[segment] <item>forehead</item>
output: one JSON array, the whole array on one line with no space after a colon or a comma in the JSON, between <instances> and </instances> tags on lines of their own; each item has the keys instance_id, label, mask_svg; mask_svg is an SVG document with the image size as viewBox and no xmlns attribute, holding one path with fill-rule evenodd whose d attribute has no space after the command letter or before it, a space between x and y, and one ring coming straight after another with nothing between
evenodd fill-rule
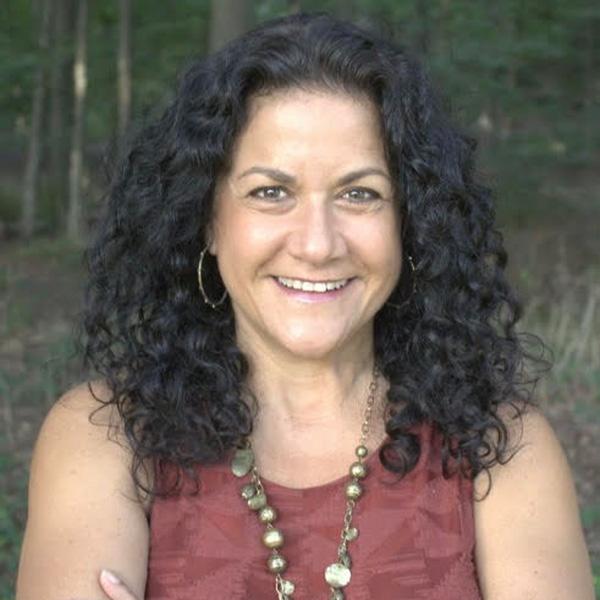
<instances>
[{"instance_id":1,"label":"forehead","mask_svg":"<svg viewBox=\"0 0 600 600\"><path fill-rule=\"evenodd\" d=\"M232 154L234 168L245 166L247 161L262 160L294 161L307 158L328 163L353 159L366 159L384 165L383 139L380 115L376 106L369 98L334 91L292 89L251 97L248 101L248 121L236 140Z\"/></svg>"}]
</instances>

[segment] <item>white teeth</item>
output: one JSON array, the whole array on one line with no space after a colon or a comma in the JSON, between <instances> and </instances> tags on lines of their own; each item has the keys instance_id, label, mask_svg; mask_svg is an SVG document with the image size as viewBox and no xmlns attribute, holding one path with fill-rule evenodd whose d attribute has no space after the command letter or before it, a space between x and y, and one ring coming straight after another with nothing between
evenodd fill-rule
<instances>
[{"instance_id":1,"label":"white teeth","mask_svg":"<svg viewBox=\"0 0 600 600\"><path fill-rule=\"evenodd\" d=\"M300 289L303 291L322 293L328 291L341 288L345 286L349 280L347 279L328 282L322 282L314 283L300 280L277 277L278 281L285 286L295 289Z\"/></svg>"}]
</instances>

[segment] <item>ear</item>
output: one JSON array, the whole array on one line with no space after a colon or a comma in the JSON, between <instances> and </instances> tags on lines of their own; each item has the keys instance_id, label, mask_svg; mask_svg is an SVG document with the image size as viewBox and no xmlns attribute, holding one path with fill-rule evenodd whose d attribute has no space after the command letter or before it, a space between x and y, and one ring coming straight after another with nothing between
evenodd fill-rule
<instances>
[{"instance_id":1,"label":"ear","mask_svg":"<svg viewBox=\"0 0 600 600\"><path fill-rule=\"evenodd\" d=\"M207 227L204 238L210 254L216 257L217 251L217 244L216 237L212 228L213 227Z\"/></svg>"}]
</instances>

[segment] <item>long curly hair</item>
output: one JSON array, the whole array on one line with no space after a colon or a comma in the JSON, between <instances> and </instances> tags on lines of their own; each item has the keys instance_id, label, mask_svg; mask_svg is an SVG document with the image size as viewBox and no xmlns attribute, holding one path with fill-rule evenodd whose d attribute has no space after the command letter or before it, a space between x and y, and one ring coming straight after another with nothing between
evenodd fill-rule
<instances>
[{"instance_id":1,"label":"long curly hair","mask_svg":"<svg viewBox=\"0 0 600 600\"><path fill-rule=\"evenodd\" d=\"M379 457L386 469L403 476L414 467L420 455L419 439L411 428L428 419L441 431L443 472L447 477L457 469L470 478L509 458L509 432L501 414L509 404L519 417L533 400L535 377L525 363L543 361L526 351L523 336L515 332L522 308L504 274L507 256L500 233L496 230L492 192L474 178L475 141L454 126L421 64L405 49L380 33L319 13L299 14L268 21L229 43L222 50L194 61L181 76L176 95L161 117L145 127L132 141L115 174L91 242L84 255L89 272L80 327L80 345L84 367L95 369L110 391L110 398L98 402L116 405L133 452L132 475L138 487L153 495L173 492L145 488L138 471L146 459L177 466L177 487L183 472L197 481L197 464L218 462L252 430L257 403L246 383L250 363L236 344L233 312L229 298L214 311L200 297L196 269L210 220L216 179L230 164L232 145L247 119L250 96L289 88L322 89L370 97L380 113L386 157L393 180L403 224L403 255L414 257L415 270L405 267L391 296L374 318L375 361L389 383L384 424L390 441L381 448ZM203 274L212 298L219 298L224 289L216 267ZM252 398L252 408L242 398Z\"/></svg>"}]
</instances>

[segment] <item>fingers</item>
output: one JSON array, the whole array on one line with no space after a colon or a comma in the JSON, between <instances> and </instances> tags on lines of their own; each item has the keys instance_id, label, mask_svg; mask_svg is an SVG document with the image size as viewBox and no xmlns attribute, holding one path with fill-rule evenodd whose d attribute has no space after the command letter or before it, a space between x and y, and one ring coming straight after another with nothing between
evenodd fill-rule
<instances>
[{"instance_id":1,"label":"fingers","mask_svg":"<svg viewBox=\"0 0 600 600\"><path fill-rule=\"evenodd\" d=\"M105 592L111 600L138 600L128 589L123 582L122 582L111 572L106 570L102 570L100 576L100 584Z\"/></svg>"}]
</instances>

